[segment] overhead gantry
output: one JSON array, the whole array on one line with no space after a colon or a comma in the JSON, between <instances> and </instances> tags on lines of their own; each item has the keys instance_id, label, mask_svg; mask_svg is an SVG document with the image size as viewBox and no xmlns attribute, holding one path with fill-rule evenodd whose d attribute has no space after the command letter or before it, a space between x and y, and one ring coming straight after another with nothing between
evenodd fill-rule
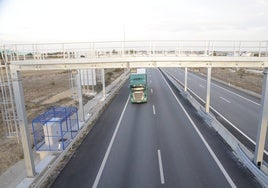
<instances>
[{"instance_id":1,"label":"overhead gantry","mask_svg":"<svg viewBox=\"0 0 268 188\"><path fill-rule=\"evenodd\" d=\"M117 42L104 42L57 44L10 45L4 46L5 58L10 61L10 67L12 75L12 79L19 122L22 132L22 138L27 172L28 176L34 176L35 172L29 138L28 125L21 80L20 71L29 70L70 70L93 69L122 68L136 68L181 67L185 67L185 91L187 91L187 76L188 68L207 68L207 77L206 112L209 113L210 103L211 72L212 68L260 68L264 69L263 83L261 105L261 111L258 122L258 129L255 152L254 163L259 167L262 165L267 128L268 112L268 48L268 41L121 41ZM83 103L79 100L79 109L83 109ZM84 114L82 111L82 120L84 120Z\"/></svg>"}]
</instances>

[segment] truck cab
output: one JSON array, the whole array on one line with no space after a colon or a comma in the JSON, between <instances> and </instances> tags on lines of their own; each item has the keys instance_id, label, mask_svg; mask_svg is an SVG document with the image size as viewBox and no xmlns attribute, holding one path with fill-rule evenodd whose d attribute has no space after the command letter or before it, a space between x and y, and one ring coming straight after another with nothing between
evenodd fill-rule
<instances>
[{"instance_id":1,"label":"truck cab","mask_svg":"<svg viewBox=\"0 0 268 188\"><path fill-rule=\"evenodd\" d=\"M136 73L131 73L130 78L130 82L129 86L130 90L130 98L132 103L142 103L147 102L147 97L148 99L147 92L147 77L146 70L144 69L141 70L139 69L138 68Z\"/></svg>"}]
</instances>

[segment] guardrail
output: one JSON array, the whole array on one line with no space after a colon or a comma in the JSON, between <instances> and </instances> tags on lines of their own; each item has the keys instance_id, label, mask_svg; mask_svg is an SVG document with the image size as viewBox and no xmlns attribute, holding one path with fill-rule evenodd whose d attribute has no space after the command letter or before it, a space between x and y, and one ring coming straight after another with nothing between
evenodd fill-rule
<instances>
[{"instance_id":1,"label":"guardrail","mask_svg":"<svg viewBox=\"0 0 268 188\"><path fill-rule=\"evenodd\" d=\"M62 43L53 43L31 44L12 44L4 45L0 51L2 52L2 57L9 61L37 60L56 59L66 59L89 58L94 58L134 56L245 56L264 57L268 57L268 41L236 41L214 40L183 40L179 41L167 40L155 40L153 41L115 41L93 42Z\"/></svg>"}]
</instances>

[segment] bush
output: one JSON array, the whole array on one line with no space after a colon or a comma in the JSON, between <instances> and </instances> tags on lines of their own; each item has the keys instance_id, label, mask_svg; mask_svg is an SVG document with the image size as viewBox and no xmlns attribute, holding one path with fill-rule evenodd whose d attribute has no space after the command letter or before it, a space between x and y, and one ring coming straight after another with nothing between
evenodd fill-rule
<instances>
[{"instance_id":1,"label":"bush","mask_svg":"<svg viewBox=\"0 0 268 188\"><path fill-rule=\"evenodd\" d=\"M55 84L55 82L53 81L49 83L51 84L50 85L54 86Z\"/></svg>"}]
</instances>

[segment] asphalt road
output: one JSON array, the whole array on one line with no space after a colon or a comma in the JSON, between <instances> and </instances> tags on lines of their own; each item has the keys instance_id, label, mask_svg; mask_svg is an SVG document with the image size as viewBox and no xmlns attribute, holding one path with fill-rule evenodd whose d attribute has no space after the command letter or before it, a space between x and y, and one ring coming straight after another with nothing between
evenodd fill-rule
<instances>
[{"instance_id":1,"label":"asphalt road","mask_svg":"<svg viewBox=\"0 0 268 188\"><path fill-rule=\"evenodd\" d=\"M130 187L229 187L259 187L252 175L235 159L231 150L217 134L207 126L187 102L182 99L176 90L172 91L158 69L147 69L149 90L149 102L142 104L131 104L128 99L128 88L126 83L110 105L103 113L92 130L87 136L68 163L59 175L51 187L107 187L111 188Z\"/></svg>"},{"instance_id":2,"label":"asphalt road","mask_svg":"<svg viewBox=\"0 0 268 188\"><path fill-rule=\"evenodd\" d=\"M221 114L230 122L254 142L256 142L258 124L258 120L260 112L260 99L249 95L241 91L234 89L222 84L212 81L211 90L211 106L217 111ZM196 75L188 71L188 87L195 93L204 100L206 99L206 78ZM183 83L184 83L184 70L175 68L164 69L173 75ZM265 149L268 150L268 139L266 136L266 142ZM254 147L249 148L254 150Z\"/></svg>"}]
</instances>

